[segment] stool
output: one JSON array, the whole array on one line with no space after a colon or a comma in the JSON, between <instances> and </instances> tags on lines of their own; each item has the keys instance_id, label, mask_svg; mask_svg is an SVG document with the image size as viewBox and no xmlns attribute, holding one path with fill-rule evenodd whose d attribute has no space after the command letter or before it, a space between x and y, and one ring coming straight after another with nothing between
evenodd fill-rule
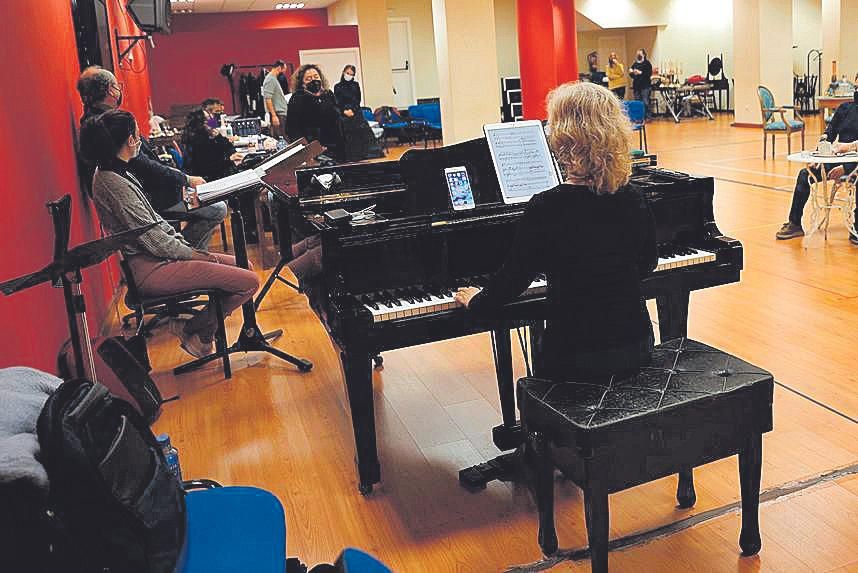
<instances>
[{"instance_id":1,"label":"stool","mask_svg":"<svg viewBox=\"0 0 858 573\"><path fill-rule=\"evenodd\" d=\"M518 402L526 435L525 462L533 475L533 487L539 512L539 544L545 556L555 553L558 547L553 514L553 474L555 466L582 489L593 573L607 572L609 531L608 494L680 472L677 498L681 507L691 507L695 501L692 468L738 453L742 503L742 529L739 540L743 555L755 555L761 548L758 511L762 456L762 434L772 429L773 375L724 352L684 337L656 346L651 364L628 376L558 382L528 377L518 381Z\"/></svg>"}]
</instances>

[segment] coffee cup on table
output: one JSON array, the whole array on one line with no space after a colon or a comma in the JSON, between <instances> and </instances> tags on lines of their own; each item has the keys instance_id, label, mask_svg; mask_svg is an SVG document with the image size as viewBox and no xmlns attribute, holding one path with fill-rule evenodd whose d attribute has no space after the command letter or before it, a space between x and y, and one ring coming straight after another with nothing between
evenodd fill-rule
<instances>
[{"instance_id":1,"label":"coffee cup on table","mask_svg":"<svg viewBox=\"0 0 858 573\"><path fill-rule=\"evenodd\" d=\"M817 148L817 152L821 155L832 155L832 143L826 140L818 142Z\"/></svg>"}]
</instances>

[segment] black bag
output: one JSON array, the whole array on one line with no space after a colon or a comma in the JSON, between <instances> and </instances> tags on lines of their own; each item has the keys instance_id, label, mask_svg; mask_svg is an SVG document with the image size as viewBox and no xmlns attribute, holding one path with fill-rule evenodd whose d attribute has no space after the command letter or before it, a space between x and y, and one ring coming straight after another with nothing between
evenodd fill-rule
<instances>
[{"instance_id":1,"label":"black bag","mask_svg":"<svg viewBox=\"0 0 858 573\"><path fill-rule=\"evenodd\" d=\"M146 422L130 404L111 395L105 386L84 381L72 381L63 383L47 401L38 420L37 429L41 450L41 460L46 469L50 482L48 505L75 552L74 560L84 564L83 570L101 573L173 573L184 546L186 527L184 494L179 483L167 467L163 454Z\"/></svg>"},{"instance_id":2,"label":"black bag","mask_svg":"<svg viewBox=\"0 0 858 573\"><path fill-rule=\"evenodd\" d=\"M113 395L126 401L136 408L150 426L158 417L164 400L158 388L148 373L148 367L141 360L148 362L144 337L136 336L129 339L118 337L95 338L91 341L94 352L96 375L100 384L105 385ZM71 342L67 341L58 353L58 368L59 376L67 381L76 377L76 367Z\"/></svg>"}]
</instances>

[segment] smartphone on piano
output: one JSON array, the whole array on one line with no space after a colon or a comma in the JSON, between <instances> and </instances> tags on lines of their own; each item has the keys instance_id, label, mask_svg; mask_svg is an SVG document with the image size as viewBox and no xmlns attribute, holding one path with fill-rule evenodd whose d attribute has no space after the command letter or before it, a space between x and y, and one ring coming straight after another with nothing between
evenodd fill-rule
<instances>
[{"instance_id":1,"label":"smartphone on piano","mask_svg":"<svg viewBox=\"0 0 858 573\"><path fill-rule=\"evenodd\" d=\"M471 209L475 208L475 202L467 170L463 165L458 167L450 167L445 169L445 177L453 210L457 211Z\"/></svg>"}]
</instances>

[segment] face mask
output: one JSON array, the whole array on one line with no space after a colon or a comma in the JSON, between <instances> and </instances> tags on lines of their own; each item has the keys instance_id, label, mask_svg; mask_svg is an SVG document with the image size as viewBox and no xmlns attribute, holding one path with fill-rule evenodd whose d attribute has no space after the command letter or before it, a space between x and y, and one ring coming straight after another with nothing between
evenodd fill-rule
<instances>
[{"instance_id":1,"label":"face mask","mask_svg":"<svg viewBox=\"0 0 858 573\"><path fill-rule=\"evenodd\" d=\"M321 91L322 87L321 80L314 80L306 84L306 90L311 93L317 93Z\"/></svg>"},{"instance_id":2,"label":"face mask","mask_svg":"<svg viewBox=\"0 0 858 573\"><path fill-rule=\"evenodd\" d=\"M354 75L348 74L347 74L343 76L343 79L350 82L354 80Z\"/></svg>"}]
</instances>

